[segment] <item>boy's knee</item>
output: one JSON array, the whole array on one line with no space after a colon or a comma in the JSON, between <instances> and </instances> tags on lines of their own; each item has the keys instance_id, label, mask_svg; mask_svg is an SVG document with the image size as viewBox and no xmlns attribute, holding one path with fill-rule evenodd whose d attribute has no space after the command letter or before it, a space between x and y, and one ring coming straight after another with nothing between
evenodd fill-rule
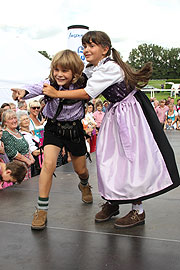
<instances>
[{"instance_id":1,"label":"boy's knee","mask_svg":"<svg viewBox=\"0 0 180 270\"><path fill-rule=\"evenodd\" d=\"M55 165L51 160L46 161L45 159L43 162L43 169L47 171L48 173L52 172L53 173L56 167L56 163Z\"/></svg>"}]
</instances>

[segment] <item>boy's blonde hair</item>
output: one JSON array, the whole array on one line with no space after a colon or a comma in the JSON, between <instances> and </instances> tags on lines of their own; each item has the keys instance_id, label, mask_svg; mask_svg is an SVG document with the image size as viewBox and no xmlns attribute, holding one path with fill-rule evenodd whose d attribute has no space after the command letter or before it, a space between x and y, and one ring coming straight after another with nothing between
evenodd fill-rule
<instances>
[{"instance_id":1,"label":"boy's blonde hair","mask_svg":"<svg viewBox=\"0 0 180 270\"><path fill-rule=\"evenodd\" d=\"M75 51L72 51L67 49L59 52L53 57L51 64L51 69L49 77L54 83L55 81L55 77L54 79L53 73L54 69L58 67L59 66L63 69L71 70L73 75L73 79L72 82L73 84L76 83L81 76L84 68L84 63Z\"/></svg>"}]
</instances>

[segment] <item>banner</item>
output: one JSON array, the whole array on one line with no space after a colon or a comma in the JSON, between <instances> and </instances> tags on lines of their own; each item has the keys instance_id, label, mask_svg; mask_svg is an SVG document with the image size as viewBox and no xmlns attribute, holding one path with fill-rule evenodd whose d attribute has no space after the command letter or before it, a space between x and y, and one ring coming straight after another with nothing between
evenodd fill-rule
<instances>
[{"instance_id":1,"label":"banner","mask_svg":"<svg viewBox=\"0 0 180 270\"><path fill-rule=\"evenodd\" d=\"M85 64L85 58L83 54L82 37L89 29L89 27L82 25L72 25L67 28L68 30L68 41L67 48L71 50L76 51L77 53Z\"/></svg>"}]
</instances>

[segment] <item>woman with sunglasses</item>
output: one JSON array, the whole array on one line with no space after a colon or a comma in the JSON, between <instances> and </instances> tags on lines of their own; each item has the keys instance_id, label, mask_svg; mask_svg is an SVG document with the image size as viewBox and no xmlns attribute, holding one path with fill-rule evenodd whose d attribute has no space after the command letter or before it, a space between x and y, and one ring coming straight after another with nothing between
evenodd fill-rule
<instances>
[{"instance_id":1,"label":"woman with sunglasses","mask_svg":"<svg viewBox=\"0 0 180 270\"><path fill-rule=\"evenodd\" d=\"M30 121L30 131L40 139L40 146L44 145L43 144L44 134L44 127L45 123L44 118L41 122L38 118L38 117L40 110L40 105L39 101L35 100L34 100L30 102L29 103Z\"/></svg>"}]
</instances>

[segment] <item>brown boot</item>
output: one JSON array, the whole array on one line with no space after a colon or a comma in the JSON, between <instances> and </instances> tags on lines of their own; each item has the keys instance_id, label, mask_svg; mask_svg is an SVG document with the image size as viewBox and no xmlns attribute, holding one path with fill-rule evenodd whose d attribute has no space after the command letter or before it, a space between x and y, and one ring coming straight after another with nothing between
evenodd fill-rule
<instances>
[{"instance_id":1,"label":"brown boot","mask_svg":"<svg viewBox=\"0 0 180 270\"><path fill-rule=\"evenodd\" d=\"M115 216L119 214L119 205L114 205L107 202L106 203L102 205L102 210L95 215L95 221L98 222L103 222L108 220L111 219L112 216Z\"/></svg>"},{"instance_id":2,"label":"brown boot","mask_svg":"<svg viewBox=\"0 0 180 270\"><path fill-rule=\"evenodd\" d=\"M145 214L144 210L142 214L138 214L138 211L137 210L133 210L131 211L125 216L116 220L115 225L114 223L115 228L128 228L133 227L139 225L141 225L145 223Z\"/></svg>"},{"instance_id":3,"label":"brown boot","mask_svg":"<svg viewBox=\"0 0 180 270\"><path fill-rule=\"evenodd\" d=\"M33 220L32 223L31 229L36 230L42 230L46 227L47 219L47 211L43 210L41 210L37 209L34 214Z\"/></svg>"},{"instance_id":4,"label":"brown boot","mask_svg":"<svg viewBox=\"0 0 180 270\"><path fill-rule=\"evenodd\" d=\"M85 203L90 204L94 201L93 200L91 189L92 187L88 184L85 186L83 186L80 182L78 186L79 188L82 193L82 201Z\"/></svg>"}]
</instances>

